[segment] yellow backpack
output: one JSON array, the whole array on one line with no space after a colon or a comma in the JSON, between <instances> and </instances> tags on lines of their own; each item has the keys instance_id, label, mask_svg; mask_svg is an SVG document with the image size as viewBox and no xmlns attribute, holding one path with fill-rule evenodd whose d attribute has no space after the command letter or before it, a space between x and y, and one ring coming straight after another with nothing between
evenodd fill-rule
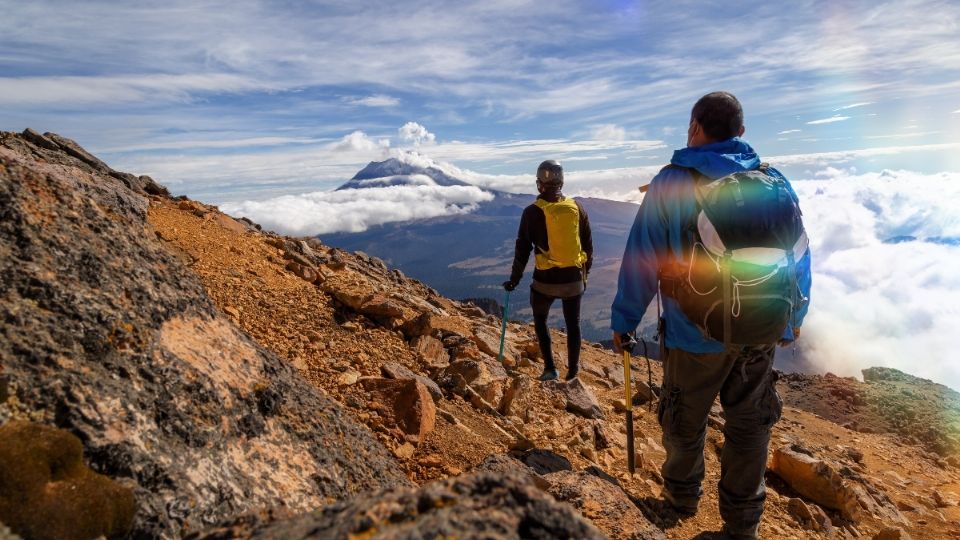
<instances>
[{"instance_id":1,"label":"yellow backpack","mask_svg":"<svg viewBox=\"0 0 960 540\"><path fill-rule=\"evenodd\" d=\"M579 231L580 210L574 199L564 198L556 202L550 202L538 198L534 204L543 210L545 217L549 250L545 252L539 249L535 256L536 269L543 270L558 267L576 267L581 268L587 259L586 253L582 250Z\"/></svg>"}]
</instances>

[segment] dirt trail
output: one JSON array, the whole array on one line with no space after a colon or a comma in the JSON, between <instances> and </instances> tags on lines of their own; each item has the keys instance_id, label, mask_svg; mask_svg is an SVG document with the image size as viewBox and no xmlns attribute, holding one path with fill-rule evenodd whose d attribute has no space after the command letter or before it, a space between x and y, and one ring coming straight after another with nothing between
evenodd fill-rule
<instances>
[{"instance_id":1,"label":"dirt trail","mask_svg":"<svg viewBox=\"0 0 960 540\"><path fill-rule=\"evenodd\" d=\"M258 232L197 203L155 197L147 217L156 234L198 274L213 301L257 341L291 363L311 383L329 394L369 427L401 460L409 478L419 483L460 474L483 462L488 456L507 453L515 443L518 429L539 449L552 451L569 461L574 471L595 467L617 480L640 510L671 538L690 538L721 527L717 506L718 455L723 443L721 416L713 415L707 437L705 497L696 516L682 520L663 507L660 496L662 482L658 470L664 456L655 415L644 406L635 407L637 449L642 456L636 476L627 476L623 415L614 408L624 398L615 373L622 373L619 356L586 343L582 353L581 380L594 392L604 417L597 421L568 412L562 392L534 380L541 368L536 356L532 326L509 323L508 348L516 367L497 392L513 392L513 399L500 402L503 415L494 414L446 387L437 405L436 427L409 452L410 440L384 422L357 379L380 376L383 365L395 362L421 375L437 376L438 369L416 349L407 329L418 314L433 312L432 326L453 358L489 359L487 333L499 334L499 322L475 308L441 297L424 285L385 268L378 260L363 255L344 253L312 243L318 257L328 262L317 269L321 276L311 284L294 273L277 238ZM948 500L960 493L960 476L956 467L891 435L855 432L809 412L788 406L774 431L772 447L800 443L808 452L866 478L900 507L909 525L899 524L915 538L960 538L960 510ZM774 474L768 473L768 502L760 532L764 538L827 538L827 534L800 523L791 513L789 500L798 495ZM890 523L888 518L868 513L856 524L825 509L836 527L830 537L870 538ZM588 503L581 512L612 537L623 537L617 518L596 511ZM636 358L636 380L646 380L646 366ZM565 351L563 334L554 333L556 351ZM377 311L369 307L372 295L383 298ZM932 493L941 492L948 504L937 504ZM852 459L851 447L863 453L859 464ZM654 385L659 384L661 371L654 362Z\"/></svg>"}]
</instances>

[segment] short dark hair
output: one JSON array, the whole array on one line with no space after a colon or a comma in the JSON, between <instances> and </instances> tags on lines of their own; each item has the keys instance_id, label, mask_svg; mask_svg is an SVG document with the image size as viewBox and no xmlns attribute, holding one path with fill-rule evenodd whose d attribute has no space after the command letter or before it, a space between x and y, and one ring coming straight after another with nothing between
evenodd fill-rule
<instances>
[{"instance_id":1,"label":"short dark hair","mask_svg":"<svg viewBox=\"0 0 960 540\"><path fill-rule=\"evenodd\" d=\"M740 130L743 126L743 111L740 103L735 96L728 92L720 91L706 94L695 103L691 112L691 120L698 121L706 136L716 141L723 141L739 135Z\"/></svg>"}]
</instances>

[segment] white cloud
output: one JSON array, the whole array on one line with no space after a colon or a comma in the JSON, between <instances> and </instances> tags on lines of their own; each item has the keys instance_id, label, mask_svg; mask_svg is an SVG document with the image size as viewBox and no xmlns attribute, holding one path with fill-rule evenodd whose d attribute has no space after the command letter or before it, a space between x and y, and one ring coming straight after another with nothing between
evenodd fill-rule
<instances>
[{"instance_id":1,"label":"white cloud","mask_svg":"<svg viewBox=\"0 0 960 540\"><path fill-rule=\"evenodd\" d=\"M353 98L348 100L349 104L360 105L370 107L394 107L400 104L400 100L397 98L392 96L381 94L377 94L361 98Z\"/></svg>"},{"instance_id":2,"label":"white cloud","mask_svg":"<svg viewBox=\"0 0 960 540\"><path fill-rule=\"evenodd\" d=\"M491 200L493 195L474 186L454 186L446 187L429 185L432 181L423 185L356 189L288 195L261 201L247 201L220 205L223 211L238 217L247 217L267 228L290 235L313 235L342 231L357 232L365 230L371 226L390 222L466 213L474 210L479 202Z\"/></svg>"},{"instance_id":3,"label":"white cloud","mask_svg":"<svg viewBox=\"0 0 960 540\"><path fill-rule=\"evenodd\" d=\"M842 106L833 110L833 112L855 108L857 108L873 104L873 102L858 102L850 105Z\"/></svg>"},{"instance_id":4,"label":"white cloud","mask_svg":"<svg viewBox=\"0 0 960 540\"><path fill-rule=\"evenodd\" d=\"M886 365L960 389L960 364L951 360L960 323L960 273L960 245L948 243L960 241L960 173L929 175L900 171L856 175L835 169L826 169L814 180L793 182L801 200L813 256L814 282L811 307L799 345L803 360L818 370L844 375L858 375L862 368Z\"/></svg>"},{"instance_id":5,"label":"white cloud","mask_svg":"<svg viewBox=\"0 0 960 540\"><path fill-rule=\"evenodd\" d=\"M795 154L765 157L765 160L778 167L789 165L808 164L819 165L825 167L829 165L866 157L887 156L917 152L932 152L950 150L960 148L960 143L940 143L937 144L879 147L804 154Z\"/></svg>"},{"instance_id":6,"label":"white cloud","mask_svg":"<svg viewBox=\"0 0 960 540\"><path fill-rule=\"evenodd\" d=\"M102 148L100 152L106 153L165 150L232 148L262 147L286 145L293 145L314 144L322 141L316 139L301 137L251 137L240 139L205 139L201 140L191 139L149 142L144 144L134 144Z\"/></svg>"},{"instance_id":7,"label":"white cloud","mask_svg":"<svg viewBox=\"0 0 960 540\"><path fill-rule=\"evenodd\" d=\"M120 102L169 101L190 101L195 93L228 93L272 89L271 85L262 83L247 77L229 74L194 74L187 73L176 75L96 76L5 77L0 77L0 105L73 105L110 104Z\"/></svg>"},{"instance_id":8,"label":"white cloud","mask_svg":"<svg viewBox=\"0 0 960 540\"><path fill-rule=\"evenodd\" d=\"M376 141L368 137L363 131L357 130L345 136L337 143L333 146L334 150L341 151L364 152L371 152L376 150L385 148L389 146L389 140L383 139Z\"/></svg>"},{"instance_id":9,"label":"white cloud","mask_svg":"<svg viewBox=\"0 0 960 540\"><path fill-rule=\"evenodd\" d=\"M801 132L801 130L799 129L789 129L791 130L786 130L778 132L778 135L783 135L793 133Z\"/></svg>"},{"instance_id":10,"label":"white cloud","mask_svg":"<svg viewBox=\"0 0 960 540\"><path fill-rule=\"evenodd\" d=\"M953 111L952 114L960 114L960 109Z\"/></svg>"},{"instance_id":11,"label":"white cloud","mask_svg":"<svg viewBox=\"0 0 960 540\"><path fill-rule=\"evenodd\" d=\"M415 146L419 146L423 144L432 144L436 142L436 136L428 131L424 126L416 122L409 121L398 129L398 137L401 142L407 144L411 144Z\"/></svg>"},{"instance_id":12,"label":"white cloud","mask_svg":"<svg viewBox=\"0 0 960 540\"><path fill-rule=\"evenodd\" d=\"M808 125L813 125L828 124L847 120L851 117L845 116L835 115L829 118L810 121L805 123Z\"/></svg>"},{"instance_id":13,"label":"white cloud","mask_svg":"<svg viewBox=\"0 0 960 540\"><path fill-rule=\"evenodd\" d=\"M600 124L591 127L590 133L593 140L602 141L623 141L627 139L626 130L622 127L612 124Z\"/></svg>"}]
</instances>

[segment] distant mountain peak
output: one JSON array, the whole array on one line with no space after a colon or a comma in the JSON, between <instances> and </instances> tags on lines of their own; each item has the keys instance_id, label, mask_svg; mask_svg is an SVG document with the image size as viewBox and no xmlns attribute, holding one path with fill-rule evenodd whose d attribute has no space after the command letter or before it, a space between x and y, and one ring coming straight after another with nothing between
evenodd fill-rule
<instances>
[{"instance_id":1,"label":"distant mountain peak","mask_svg":"<svg viewBox=\"0 0 960 540\"><path fill-rule=\"evenodd\" d=\"M443 169L436 163L424 156L407 153L384 160L371 162L356 174L347 182L340 186L337 190L408 185L467 186L472 185L453 176Z\"/></svg>"}]
</instances>

